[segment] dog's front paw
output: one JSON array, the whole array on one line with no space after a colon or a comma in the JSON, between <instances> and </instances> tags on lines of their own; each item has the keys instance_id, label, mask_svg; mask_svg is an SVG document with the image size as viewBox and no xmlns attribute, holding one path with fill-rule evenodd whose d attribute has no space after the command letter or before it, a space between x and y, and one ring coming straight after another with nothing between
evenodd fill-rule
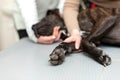
<instances>
[{"instance_id":1,"label":"dog's front paw","mask_svg":"<svg viewBox=\"0 0 120 80\"><path fill-rule=\"evenodd\" d=\"M111 64L111 59L103 50L101 53L101 56L97 57L99 58L96 58L98 62L102 64L102 65L106 67L107 66Z\"/></svg>"},{"instance_id":2,"label":"dog's front paw","mask_svg":"<svg viewBox=\"0 0 120 80\"><path fill-rule=\"evenodd\" d=\"M65 55L65 50L61 47L57 46L59 47L56 47L50 55L50 60L49 60L51 64L55 65L59 65L60 64L64 61Z\"/></svg>"}]
</instances>

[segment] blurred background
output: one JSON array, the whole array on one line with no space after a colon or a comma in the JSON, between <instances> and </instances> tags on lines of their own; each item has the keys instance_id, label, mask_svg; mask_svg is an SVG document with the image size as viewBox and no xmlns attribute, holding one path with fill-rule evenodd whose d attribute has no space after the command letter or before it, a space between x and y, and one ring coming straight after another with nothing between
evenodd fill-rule
<instances>
[{"instance_id":1,"label":"blurred background","mask_svg":"<svg viewBox=\"0 0 120 80\"><path fill-rule=\"evenodd\" d=\"M17 4L15 4L15 1L17 0L0 0L0 51L5 49L11 46L20 40L19 37L21 36L18 36L18 32L16 31L19 30L15 28L17 28L16 26L20 27L20 29L25 29L24 21L23 20L23 16L22 18L20 10ZM61 13L63 12L63 8L64 2L66 0L60 0L58 7L59 8ZM19 22L16 22L17 21Z\"/></svg>"},{"instance_id":2,"label":"blurred background","mask_svg":"<svg viewBox=\"0 0 120 80\"><path fill-rule=\"evenodd\" d=\"M12 9L12 5L13 7L14 0L0 0L0 51L9 47L10 46L11 46L17 42L19 41L19 39L16 29L15 30L14 22L12 14L13 14Z\"/></svg>"}]
</instances>

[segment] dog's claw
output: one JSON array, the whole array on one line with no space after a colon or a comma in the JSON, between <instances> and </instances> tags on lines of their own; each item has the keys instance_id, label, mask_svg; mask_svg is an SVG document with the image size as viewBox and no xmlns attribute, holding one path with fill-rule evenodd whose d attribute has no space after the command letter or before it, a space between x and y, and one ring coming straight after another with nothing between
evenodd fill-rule
<instances>
[{"instance_id":1,"label":"dog's claw","mask_svg":"<svg viewBox=\"0 0 120 80\"><path fill-rule=\"evenodd\" d=\"M65 54L65 50L63 48L57 47L56 47L50 55L50 60L49 60L52 65L57 65L62 64L62 63L64 60Z\"/></svg>"},{"instance_id":2,"label":"dog's claw","mask_svg":"<svg viewBox=\"0 0 120 80\"><path fill-rule=\"evenodd\" d=\"M97 61L102 64L102 65L106 67L107 66L111 64L111 58L107 55L106 54L106 53L102 51L102 52L101 56L97 58Z\"/></svg>"}]
</instances>

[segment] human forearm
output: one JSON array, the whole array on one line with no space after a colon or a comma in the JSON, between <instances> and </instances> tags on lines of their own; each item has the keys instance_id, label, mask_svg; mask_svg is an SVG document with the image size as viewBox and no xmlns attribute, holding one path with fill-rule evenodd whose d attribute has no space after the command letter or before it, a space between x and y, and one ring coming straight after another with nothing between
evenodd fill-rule
<instances>
[{"instance_id":1,"label":"human forearm","mask_svg":"<svg viewBox=\"0 0 120 80\"><path fill-rule=\"evenodd\" d=\"M64 7L64 11L63 15L65 23L69 33L70 33L70 37L69 37L63 41L68 43L72 42L75 42L75 48L78 49L79 49L82 37L81 39L80 34L80 30L77 18L79 10L80 0L66 0Z\"/></svg>"},{"instance_id":2,"label":"human forearm","mask_svg":"<svg viewBox=\"0 0 120 80\"><path fill-rule=\"evenodd\" d=\"M73 29L74 30L79 30L77 31L81 30L79 28L77 17L78 15L79 5L80 4L79 0L73 0L75 1L71 0L66 0L64 7L64 11L63 15L65 22L67 28L70 34L72 34Z\"/></svg>"}]
</instances>

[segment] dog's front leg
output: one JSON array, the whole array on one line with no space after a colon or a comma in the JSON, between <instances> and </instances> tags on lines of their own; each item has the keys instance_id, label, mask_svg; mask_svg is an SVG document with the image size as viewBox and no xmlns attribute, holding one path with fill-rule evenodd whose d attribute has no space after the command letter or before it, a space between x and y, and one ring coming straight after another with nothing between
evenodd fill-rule
<instances>
[{"instance_id":1,"label":"dog's front leg","mask_svg":"<svg viewBox=\"0 0 120 80\"><path fill-rule=\"evenodd\" d=\"M97 22L99 23L96 23L95 27L91 33L86 39L82 41L82 44L83 50L89 54L97 61L101 64L105 66L110 65L111 61L111 59L104 51L100 49L95 46L94 47L91 43L93 42L94 43L102 38L105 34L106 33L108 32L108 29L109 31L115 22L117 18L116 16L109 16L111 17L102 18Z\"/></svg>"},{"instance_id":2,"label":"dog's front leg","mask_svg":"<svg viewBox=\"0 0 120 80\"><path fill-rule=\"evenodd\" d=\"M70 54L74 51L75 51L74 43L75 45L74 41L73 43L67 43L63 42L59 44L53 51L50 55L50 60L49 60L51 64L56 65L57 65L61 64L64 60L66 55L69 54Z\"/></svg>"},{"instance_id":3,"label":"dog's front leg","mask_svg":"<svg viewBox=\"0 0 120 80\"><path fill-rule=\"evenodd\" d=\"M111 64L111 58L101 49L95 46L95 44L86 40L82 40L82 45L81 43L83 51L87 53L95 60L101 64L105 66L107 66Z\"/></svg>"}]
</instances>

